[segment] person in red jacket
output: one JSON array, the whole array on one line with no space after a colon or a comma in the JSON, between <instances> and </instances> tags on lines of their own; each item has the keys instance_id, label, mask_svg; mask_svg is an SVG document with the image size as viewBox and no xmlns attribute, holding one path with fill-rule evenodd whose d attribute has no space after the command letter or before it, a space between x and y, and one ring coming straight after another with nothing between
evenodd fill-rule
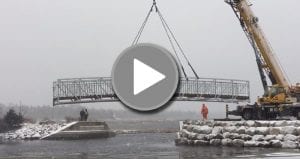
<instances>
[{"instance_id":1,"label":"person in red jacket","mask_svg":"<svg viewBox=\"0 0 300 159\"><path fill-rule=\"evenodd\" d=\"M207 120L208 116L208 109L206 105L204 104L202 104L201 112L202 116L203 121L204 120Z\"/></svg>"}]
</instances>

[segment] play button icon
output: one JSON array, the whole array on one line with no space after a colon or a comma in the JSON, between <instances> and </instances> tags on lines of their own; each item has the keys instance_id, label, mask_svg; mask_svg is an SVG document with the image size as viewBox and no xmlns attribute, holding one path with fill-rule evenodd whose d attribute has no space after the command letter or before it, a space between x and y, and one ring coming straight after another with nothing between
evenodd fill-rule
<instances>
[{"instance_id":1,"label":"play button icon","mask_svg":"<svg viewBox=\"0 0 300 159\"><path fill-rule=\"evenodd\" d=\"M134 95L136 95L148 88L152 86L157 83L166 78L166 76L165 75L161 73L137 59L134 59Z\"/></svg>"},{"instance_id":2,"label":"play button icon","mask_svg":"<svg viewBox=\"0 0 300 159\"><path fill-rule=\"evenodd\" d=\"M177 88L179 78L179 74L177 65L175 60L169 51L160 46L153 44L148 44L145 43L132 46L124 50L119 56L115 62L112 71L112 81L113 89L116 94L121 101L123 103L130 108L135 110L142 111L149 111L158 109L165 105L173 96Z\"/></svg>"}]
</instances>

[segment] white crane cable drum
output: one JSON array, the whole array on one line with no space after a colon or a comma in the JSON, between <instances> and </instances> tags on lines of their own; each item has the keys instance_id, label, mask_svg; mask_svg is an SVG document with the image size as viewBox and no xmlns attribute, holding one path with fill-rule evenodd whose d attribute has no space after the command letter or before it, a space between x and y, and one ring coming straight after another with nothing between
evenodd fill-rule
<instances>
[{"instance_id":1,"label":"white crane cable drum","mask_svg":"<svg viewBox=\"0 0 300 159\"><path fill-rule=\"evenodd\" d=\"M199 77L195 70L192 66L189 60L183 50L177 39L176 39L174 34L170 28L162 14L158 8L156 2L156 0L153 0L153 3L147 15L140 28L132 43L132 45L136 45L138 43L144 29L150 17L151 13L155 10L155 11L158 15L160 19L164 30L167 36L172 48L174 52L179 65L185 78L188 79L188 77L181 61L179 56L177 52L174 44L175 42L180 51L181 55L182 54L191 70L196 78L199 79ZM172 41L174 40L174 42Z\"/></svg>"}]
</instances>

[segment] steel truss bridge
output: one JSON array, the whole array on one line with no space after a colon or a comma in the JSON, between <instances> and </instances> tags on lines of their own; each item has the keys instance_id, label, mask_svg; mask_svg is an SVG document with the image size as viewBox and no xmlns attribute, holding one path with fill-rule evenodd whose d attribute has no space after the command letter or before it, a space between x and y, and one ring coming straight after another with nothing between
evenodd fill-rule
<instances>
[{"instance_id":1,"label":"steel truss bridge","mask_svg":"<svg viewBox=\"0 0 300 159\"><path fill-rule=\"evenodd\" d=\"M238 80L224 79L218 79L202 78L198 79L194 78L181 78L179 84L178 88L172 100L179 101L198 101L221 102L235 103L240 102L249 102L250 98L250 92L249 81ZM53 105L71 104L82 103L107 102L115 102L119 100L114 91L112 87L112 82L110 77L95 77L91 78L79 78L59 79L53 83Z\"/></svg>"}]
</instances>

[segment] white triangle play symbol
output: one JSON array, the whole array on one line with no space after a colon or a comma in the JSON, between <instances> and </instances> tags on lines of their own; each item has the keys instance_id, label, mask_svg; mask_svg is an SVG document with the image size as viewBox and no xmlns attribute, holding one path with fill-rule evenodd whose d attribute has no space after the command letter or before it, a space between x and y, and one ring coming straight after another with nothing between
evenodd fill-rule
<instances>
[{"instance_id":1,"label":"white triangle play symbol","mask_svg":"<svg viewBox=\"0 0 300 159\"><path fill-rule=\"evenodd\" d=\"M154 85L162 80L166 78L166 76L149 66L137 59L134 59L134 79L133 83L134 91L134 95L136 95L148 88Z\"/></svg>"}]
</instances>

